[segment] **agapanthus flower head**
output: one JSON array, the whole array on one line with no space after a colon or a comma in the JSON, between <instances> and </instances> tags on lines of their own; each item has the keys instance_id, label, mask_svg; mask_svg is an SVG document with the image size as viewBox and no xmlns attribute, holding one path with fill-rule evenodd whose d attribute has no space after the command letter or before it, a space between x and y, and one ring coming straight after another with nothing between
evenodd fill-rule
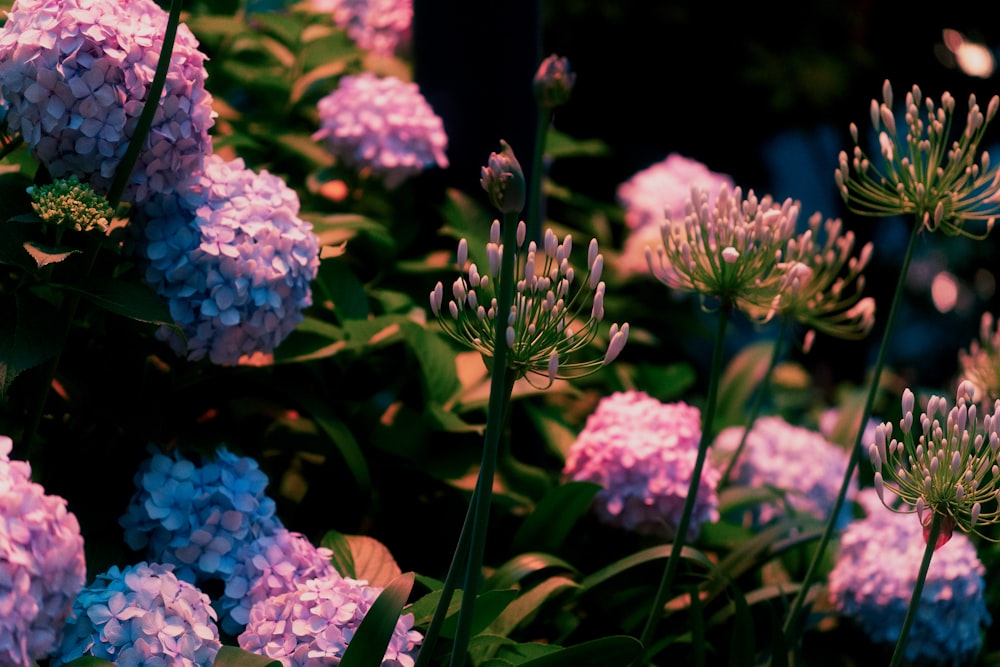
<instances>
[{"instance_id":1,"label":"agapanthus flower head","mask_svg":"<svg viewBox=\"0 0 1000 667\"><path fill-rule=\"evenodd\" d=\"M526 183L523 171L510 145L505 140L500 140L501 152L491 152L487 166L482 167L480 182L484 190L488 193L491 203L502 213L520 213L525 204L526 192Z\"/></svg>"},{"instance_id":2,"label":"agapanthus flower head","mask_svg":"<svg viewBox=\"0 0 1000 667\"><path fill-rule=\"evenodd\" d=\"M221 445L212 457L202 457L200 464L185 457L176 449L170 455L151 448L151 456L141 463L134 479L136 488L126 512L119 520L126 541L132 549L142 552L148 560L176 566L176 575L197 584L210 579L228 580L236 570L237 556L241 547L263 536L275 534L282 526L275 514L276 504L266 493L268 478L253 458L236 455Z\"/></svg>"},{"instance_id":3,"label":"agapanthus flower head","mask_svg":"<svg viewBox=\"0 0 1000 667\"><path fill-rule=\"evenodd\" d=\"M220 615L222 629L233 636L238 635L244 630L249 620L251 607L257 602L294 590L307 581L313 579L338 576L331 563L332 552L328 549L314 546L304 535L279 528L271 534L263 535L241 547L237 555L235 568L226 580L223 594L215 603Z\"/></svg>"},{"instance_id":4,"label":"agapanthus flower head","mask_svg":"<svg viewBox=\"0 0 1000 667\"><path fill-rule=\"evenodd\" d=\"M485 254L488 265L484 274L475 263L468 260L468 244L464 238L459 242L458 265L468 274L459 276L451 286L452 297L445 307L443 283L438 282L430 295L430 308L447 334L460 343L479 351L484 357L493 358L497 326L504 327L507 348L506 363L518 378L536 374L550 384L557 378L573 378L595 372L618 356L627 342L629 324L611 324L606 350L601 358L578 360L572 357L595 343L604 314L605 283L600 280L604 262L595 239L588 247L587 272L580 281L569 261L573 239L569 234L560 242L551 228L546 230L541 248L532 240L525 245L526 227L523 221L518 223L516 237L513 305L506 315L497 313L501 259L504 248L500 240L500 223L497 219L492 226Z\"/></svg>"},{"instance_id":5,"label":"agapanthus flower head","mask_svg":"<svg viewBox=\"0 0 1000 667\"><path fill-rule=\"evenodd\" d=\"M660 226L666 218L680 221L685 215L687 206L691 200L692 187L704 190L712 204L722 185L726 184L731 188L736 187L730 175L715 172L697 160L672 152L665 159L638 172L618 186L616 194L618 202L625 210L625 223L631 230L639 229L649 225Z\"/></svg>"},{"instance_id":6,"label":"agapanthus flower head","mask_svg":"<svg viewBox=\"0 0 1000 667\"><path fill-rule=\"evenodd\" d=\"M257 352L271 353L304 318L302 310L312 304L311 283L319 268L319 243L311 224L299 218L299 196L276 175L247 168L242 159L227 161L214 155L205 158L204 169L183 182L175 193L153 197L136 210L132 251L145 273L145 280L168 302L170 314L184 335L180 337L171 327L161 327L157 335L171 345L174 351L194 361L207 357L215 364L232 365Z\"/></svg>"},{"instance_id":7,"label":"agapanthus flower head","mask_svg":"<svg viewBox=\"0 0 1000 667\"><path fill-rule=\"evenodd\" d=\"M595 496L594 509L599 519L609 525L636 532L671 539L675 536L690 485L701 437L701 414L698 408L682 402L664 403L643 392L626 390L603 397L567 453L562 475L569 480L594 482L604 487ZM686 537L690 541L696 538L703 523L717 521L719 517L716 488L722 473L709 461L705 461L697 488L697 493Z\"/></svg>"},{"instance_id":8,"label":"agapanthus flower head","mask_svg":"<svg viewBox=\"0 0 1000 667\"><path fill-rule=\"evenodd\" d=\"M533 79L533 87L536 99L541 108L551 110L566 103L569 98L576 80L576 74L571 70L568 58L552 54L543 60Z\"/></svg>"},{"instance_id":9,"label":"agapanthus flower head","mask_svg":"<svg viewBox=\"0 0 1000 667\"><path fill-rule=\"evenodd\" d=\"M993 313L983 312L980 321L980 336L978 340L973 340L968 349L959 351L959 360L962 376L972 382L977 396L986 401L992 401L1000 398L1000 322L996 322Z\"/></svg>"},{"instance_id":10,"label":"agapanthus flower head","mask_svg":"<svg viewBox=\"0 0 1000 667\"><path fill-rule=\"evenodd\" d=\"M793 511L810 515L825 521L839 494L843 473L849 462L847 449L828 441L822 434L803 427L792 425L779 416L765 416L755 420L739 458L733 466L731 483L748 488L772 488L782 498L773 502L763 502L753 507L753 520L758 525L764 525ZM714 440L713 452L733 454L741 441L745 426L731 426L722 430ZM852 498L857 491L858 483L856 475L848 488L847 499ZM837 520L842 525L851 519L847 506Z\"/></svg>"},{"instance_id":11,"label":"agapanthus flower head","mask_svg":"<svg viewBox=\"0 0 1000 667\"><path fill-rule=\"evenodd\" d=\"M7 123L20 132L32 153L55 179L75 175L106 195L118 165L127 149L145 103L163 41L168 14L152 0L16 0L0 32L0 92L9 105ZM182 23L177 30L170 67L154 121L122 198L126 201L142 201L151 193L170 193L182 177L201 168L203 157L213 149L208 131L215 122L211 96L205 89L205 57L188 27Z\"/></svg>"},{"instance_id":12,"label":"agapanthus flower head","mask_svg":"<svg viewBox=\"0 0 1000 667\"><path fill-rule=\"evenodd\" d=\"M955 405L950 408L945 398L935 395L930 396L924 414L914 417L915 397L910 389L904 390L902 397L901 439L894 438L892 422L882 423L876 431L874 442L868 444L869 457L874 468L874 486L888 507L902 513L916 513L926 534L935 513L941 519L941 533L937 543L938 547L948 541L955 526L968 533L983 535L979 528L1000 520L997 498L1000 493L1000 467L998 457L1000 446L1000 399L994 403L993 412L979 416L972 383L964 379L958 386ZM895 507L896 496L903 502L900 508Z\"/></svg>"},{"instance_id":13,"label":"agapanthus flower head","mask_svg":"<svg viewBox=\"0 0 1000 667\"><path fill-rule=\"evenodd\" d=\"M368 585L366 581L334 576L308 580L295 590L256 602L251 609L247 627L238 637L239 646L247 651L281 661L284 667L305 667L320 664L337 664L361 622L383 589ZM413 629L413 614L401 614L394 629L381 665L385 667L413 667L415 654L424 637Z\"/></svg>"},{"instance_id":14,"label":"agapanthus flower head","mask_svg":"<svg viewBox=\"0 0 1000 667\"><path fill-rule=\"evenodd\" d=\"M52 658L54 667L84 656L91 656L111 661L118 665L146 665L200 667L213 664L221 645L215 611L208 596L190 583L178 578L170 565L143 561L123 568L114 565L81 591L73 604L74 616L67 626L60 653Z\"/></svg>"},{"instance_id":15,"label":"agapanthus flower head","mask_svg":"<svg viewBox=\"0 0 1000 667\"><path fill-rule=\"evenodd\" d=\"M335 158L362 174L381 179L387 188L394 189L411 177L435 165L445 169L449 163L446 153L448 140L443 124L421 93L417 84L390 76L380 77L370 72L341 77L337 88L317 102L321 128L312 135L313 140L322 140Z\"/></svg>"},{"instance_id":16,"label":"agapanthus flower head","mask_svg":"<svg viewBox=\"0 0 1000 667\"><path fill-rule=\"evenodd\" d=\"M774 307L761 307L767 304L776 305L785 272L782 256L784 247L796 230L799 204L789 199L778 205L769 194L759 200L751 189L744 200L742 188L731 189L723 184L712 206L707 190L693 188L685 217L679 221L668 217L661 226L663 244L655 249L647 248L647 259L653 276L675 290L698 293L702 299L715 299L741 310L754 319L765 320L774 314Z\"/></svg>"},{"instance_id":17,"label":"agapanthus flower head","mask_svg":"<svg viewBox=\"0 0 1000 667\"><path fill-rule=\"evenodd\" d=\"M953 127L955 100L948 92L943 93L938 106L915 85L906 95L905 110L906 136L901 138L897 132L891 85L887 79L883 85L883 102L871 101L871 122L878 135L881 160L877 166L860 146L858 128L853 122L849 128L855 145L851 158L845 150L840 152L835 178L842 197L850 210L858 214L881 217L909 215L930 232L939 229L946 234L982 238L988 233L1000 211L1000 170L990 164L988 151L979 151L987 127L1000 107L1000 97L992 96L984 115L974 95L970 95L964 130ZM985 231L978 232L965 227L970 222L985 223Z\"/></svg>"},{"instance_id":18,"label":"agapanthus flower head","mask_svg":"<svg viewBox=\"0 0 1000 667\"><path fill-rule=\"evenodd\" d=\"M917 579L925 546L920 526L908 518L887 510L876 497L873 502L862 502L868 511L867 517L855 520L841 533L835 565L828 577L828 591L832 605L840 614L851 619L874 643L891 647L897 642ZM920 601L903 656L909 665L972 665L982 646L982 631L992 621L985 602L984 567L972 542L965 535L956 535L949 543L938 549L930 563ZM857 498L862 501L873 491L866 488Z\"/></svg>"},{"instance_id":19,"label":"agapanthus flower head","mask_svg":"<svg viewBox=\"0 0 1000 667\"><path fill-rule=\"evenodd\" d=\"M333 22L348 34L358 47L378 55L405 55L411 47L412 35L413 0L311 0L312 9L317 12L332 14Z\"/></svg>"},{"instance_id":20,"label":"agapanthus flower head","mask_svg":"<svg viewBox=\"0 0 1000 667\"><path fill-rule=\"evenodd\" d=\"M76 516L68 511L66 501L60 497L46 494L44 488L31 480L30 463L9 459L14 442L8 437L0 435L0 666L28 667L47 657L58 647L66 620L71 615L73 600L84 585L86 576L83 539Z\"/></svg>"},{"instance_id":21,"label":"agapanthus flower head","mask_svg":"<svg viewBox=\"0 0 1000 667\"><path fill-rule=\"evenodd\" d=\"M96 193L90 185L81 183L76 174L64 179L59 179L48 185L30 187L28 191L32 201L32 207L41 219L47 224L64 227L78 231L96 231L100 233L107 233L114 211L104 197Z\"/></svg>"}]
</instances>

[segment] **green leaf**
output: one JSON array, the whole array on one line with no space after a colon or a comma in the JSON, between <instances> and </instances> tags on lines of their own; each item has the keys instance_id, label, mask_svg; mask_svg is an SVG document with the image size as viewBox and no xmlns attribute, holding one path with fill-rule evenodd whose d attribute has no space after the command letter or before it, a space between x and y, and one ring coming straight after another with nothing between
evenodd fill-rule
<instances>
[{"instance_id":1,"label":"green leaf","mask_svg":"<svg viewBox=\"0 0 1000 667\"><path fill-rule=\"evenodd\" d=\"M774 348L774 342L765 340L747 345L734 357L724 371L720 379L717 403L719 410L716 416L717 431L728 425L744 423L744 417L750 401L767 371Z\"/></svg>"},{"instance_id":2,"label":"green leaf","mask_svg":"<svg viewBox=\"0 0 1000 667\"><path fill-rule=\"evenodd\" d=\"M366 319L369 314L368 298L363 284L344 262L336 258L328 258L321 262L315 284L317 290L321 291L324 297L333 303L336 315L340 320L349 319Z\"/></svg>"},{"instance_id":3,"label":"green leaf","mask_svg":"<svg viewBox=\"0 0 1000 667\"><path fill-rule=\"evenodd\" d=\"M577 574L577 570L567 562L557 557L546 553L530 552L521 554L511 559L495 570L491 576L483 583L484 590L509 588L520 584L526 577L546 570L555 569L570 573Z\"/></svg>"},{"instance_id":4,"label":"green leaf","mask_svg":"<svg viewBox=\"0 0 1000 667\"><path fill-rule=\"evenodd\" d=\"M589 590L635 567L652 561L669 557L672 550L671 545L660 545L639 551L612 563L585 578L581 583L583 590ZM684 546L681 552L681 557L694 562L710 570L714 570L715 566L703 553L690 547Z\"/></svg>"},{"instance_id":5,"label":"green leaf","mask_svg":"<svg viewBox=\"0 0 1000 667\"><path fill-rule=\"evenodd\" d=\"M400 575L384 589L369 609L349 643L340 662L340 667L370 667L380 665L382 661L401 613L414 583L414 572L409 572Z\"/></svg>"},{"instance_id":6,"label":"green leaf","mask_svg":"<svg viewBox=\"0 0 1000 667\"><path fill-rule=\"evenodd\" d=\"M62 320L57 310L48 302L22 289L13 299L6 299L0 305L0 398L4 397L17 375L57 356L63 343L60 333L63 329Z\"/></svg>"},{"instance_id":7,"label":"green leaf","mask_svg":"<svg viewBox=\"0 0 1000 667\"><path fill-rule=\"evenodd\" d=\"M114 667L115 663L112 662L105 659L92 656L82 656L62 664L66 667ZM215 664L219 664L217 661Z\"/></svg>"},{"instance_id":8,"label":"green leaf","mask_svg":"<svg viewBox=\"0 0 1000 667\"><path fill-rule=\"evenodd\" d=\"M604 667L628 665L638 658L642 651L642 644L633 637L621 635L612 635L574 645L521 663L521 667Z\"/></svg>"},{"instance_id":9,"label":"green leaf","mask_svg":"<svg viewBox=\"0 0 1000 667\"><path fill-rule=\"evenodd\" d=\"M355 572L355 568L352 549L346 535L334 530L330 530L326 532L321 540L320 546L326 548L330 549L332 553L330 561L334 568L341 576L354 579L358 578Z\"/></svg>"},{"instance_id":10,"label":"green leaf","mask_svg":"<svg viewBox=\"0 0 1000 667\"><path fill-rule=\"evenodd\" d=\"M470 627L470 635L476 635L482 632L492 625L496 620L517 598L518 592L512 589L486 591L477 596ZM454 638L457 629L458 613L449 613L441 627L441 637Z\"/></svg>"},{"instance_id":11,"label":"green leaf","mask_svg":"<svg viewBox=\"0 0 1000 667\"><path fill-rule=\"evenodd\" d=\"M72 255L81 253L79 249L60 247L51 247L29 241L24 244L24 249L32 258L39 269L50 264L60 263Z\"/></svg>"},{"instance_id":12,"label":"green leaf","mask_svg":"<svg viewBox=\"0 0 1000 667\"><path fill-rule=\"evenodd\" d=\"M580 140L551 128L547 133L545 149L546 154L553 158L570 157L579 157L588 156L593 157L607 155L611 152L608 145L599 139Z\"/></svg>"},{"instance_id":13,"label":"green leaf","mask_svg":"<svg viewBox=\"0 0 1000 667\"><path fill-rule=\"evenodd\" d=\"M575 482L571 481L553 488L547 492L521 526L515 535L511 547L514 552L526 551L557 552L578 519L589 511L594 497L602 487L598 484L590 482Z\"/></svg>"},{"instance_id":14,"label":"green leaf","mask_svg":"<svg viewBox=\"0 0 1000 667\"><path fill-rule=\"evenodd\" d=\"M215 659L214 667L281 667L281 662L276 660L271 660L265 656L254 654L234 646L224 645L219 649Z\"/></svg>"},{"instance_id":15,"label":"green leaf","mask_svg":"<svg viewBox=\"0 0 1000 667\"><path fill-rule=\"evenodd\" d=\"M93 278L76 284L63 283L52 285L58 288L79 293L93 304L114 313L135 320L159 325L176 326L171 316L166 302L149 286L135 282L106 278Z\"/></svg>"},{"instance_id":16,"label":"green leaf","mask_svg":"<svg viewBox=\"0 0 1000 667\"><path fill-rule=\"evenodd\" d=\"M27 251L25 245L24 231L20 225L12 223L0 223L0 265L13 266L33 273L37 268L37 264Z\"/></svg>"},{"instance_id":17,"label":"green leaf","mask_svg":"<svg viewBox=\"0 0 1000 667\"><path fill-rule=\"evenodd\" d=\"M732 602L735 612L732 636L729 648L730 652L730 658L729 663L730 667L753 667L756 648L754 638L754 624L750 612L749 605L742 592L736 584L732 583L730 587L732 594Z\"/></svg>"},{"instance_id":18,"label":"green leaf","mask_svg":"<svg viewBox=\"0 0 1000 667\"><path fill-rule=\"evenodd\" d=\"M321 545L334 551L330 561L335 569L344 577L369 581L370 586L385 587L401 574L401 570L385 545L373 538L363 535L344 535L334 530L329 530L322 539Z\"/></svg>"},{"instance_id":19,"label":"green leaf","mask_svg":"<svg viewBox=\"0 0 1000 667\"><path fill-rule=\"evenodd\" d=\"M566 577L554 576L540 583L521 595L508 606L489 627L488 631L493 634L508 635L518 627L536 616L544 603L570 590L575 590L581 588L578 583Z\"/></svg>"}]
</instances>

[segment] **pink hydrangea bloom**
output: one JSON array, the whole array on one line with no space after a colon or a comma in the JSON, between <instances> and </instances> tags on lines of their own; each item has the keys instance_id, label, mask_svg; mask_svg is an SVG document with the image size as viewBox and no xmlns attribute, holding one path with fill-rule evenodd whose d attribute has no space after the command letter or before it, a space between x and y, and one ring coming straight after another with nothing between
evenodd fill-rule
<instances>
[{"instance_id":1,"label":"pink hydrangea bloom","mask_svg":"<svg viewBox=\"0 0 1000 667\"><path fill-rule=\"evenodd\" d=\"M196 361L207 356L215 364L232 365L253 354L272 352L303 319L302 310L311 304L311 284L319 268L319 243L311 224L299 218L299 196L279 178L263 170L259 173L247 168L241 158L229 162L214 154L205 158L204 170L181 183L176 194L153 197L135 212L137 237L132 248L149 284L168 301L172 317L187 339L179 337L172 328L162 327L157 334L178 353Z\"/></svg>"},{"instance_id":2,"label":"pink hydrangea bloom","mask_svg":"<svg viewBox=\"0 0 1000 667\"><path fill-rule=\"evenodd\" d=\"M331 14L335 23L348 34L358 47L379 55L399 55L407 53L412 43L413 0L312 0L313 11Z\"/></svg>"},{"instance_id":3,"label":"pink hydrangea bloom","mask_svg":"<svg viewBox=\"0 0 1000 667\"><path fill-rule=\"evenodd\" d=\"M9 106L7 119L11 127L19 130L32 153L56 179L75 175L105 195L132 136L154 75L168 15L153 0L16 0L0 33L0 92ZM211 152L210 127L215 123L211 97L205 89L204 57L192 32L183 24L178 27L172 58L160 105L123 197L124 201L141 201L151 193L169 193L183 176L199 169L204 155Z\"/></svg>"},{"instance_id":4,"label":"pink hydrangea bloom","mask_svg":"<svg viewBox=\"0 0 1000 667\"><path fill-rule=\"evenodd\" d=\"M46 494L42 486L31 481L31 468L27 462L9 459L13 443L7 436L0 436L0 665L31 667L34 662L48 657L57 647L72 609L73 600L84 585L86 576L83 542L77 517L68 511L64 498Z\"/></svg>"},{"instance_id":5,"label":"pink hydrangea bloom","mask_svg":"<svg viewBox=\"0 0 1000 667\"><path fill-rule=\"evenodd\" d=\"M383 589L367 585L366 581L334 576L308 580L296 590L256 602L251 609L247 627L238 637L239 646L247 651L281 661L285 667L304 667L323 664L338 664L347 646L364 617ZM402 614L397 622L382 662L382 667L413 667L416 649L424 637L413 629L413 614Z\"/></svg>"},{"instance_id":6,"label":"pink hydrangea bloom","mask_svg":"<svg viewBox=\"0 0 1000 667\"><path fill-rule=\"evenodd\" d=\"M594 508L599 518L608 524L643 534L651 534L671 539L676 533L691 480L701 436L701 417L699 409L681 402L664 403L642 392L629 391L615 393L602 399L569 450L563 472L566 478L576 481L592 481L604 487L596 496ZM703 467L687 537L690 541L697 537L702 523L719 520L716 490L721 473L707 460Z\"/></svg>"},{"instance_id":7,"label":"pink hydrangea bloom","mask_svg":"<svg viewBox=\"0 0 1000 667\"><path fill-rule=\"evenodd\" d=\"M678 222L685 216L685 208L690 201L693 187L702 189L713 195L726 183L731 189L736 186L730 176L711 171L702 163L672 152L666 159L638 172L617 188L617 199L625 209L626 224L631 229L638 229L650 224L660 225L667 217ZM714 197L710 195L710 205Z\"/></svg>"},{"instance_id":8,"label":"pink hydrangea bloom","mask_svg":"<svg viewBox=\"0 0 1000 667\"><path fill-rule=\"evenodd\" d=\"M445 153L448 141L442 122L419 91L417 84L389 76L379 77L369 71L358 75L341 77L339 87L318 101L320 129L312 135L314 140L324 140L329 151L339 160L360 172L367 172L383 181L387 188L395 188L407 179L434 165L445 169L449 163Z\"/></svg>"}]
</instances>

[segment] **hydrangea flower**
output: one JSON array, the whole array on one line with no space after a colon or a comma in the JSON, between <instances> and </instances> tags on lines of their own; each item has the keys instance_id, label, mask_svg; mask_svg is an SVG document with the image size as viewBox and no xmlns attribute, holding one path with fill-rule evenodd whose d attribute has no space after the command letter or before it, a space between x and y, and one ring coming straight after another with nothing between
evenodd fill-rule
<instances>
[{"instance_id":1,"label":"hydrangea flower","mask_svg":"<svg viewBox=\"0 0 1000 667\"><path fill-rule=\"evenodd\" d=\"M319 243L311 224L299 218L299 196L279 178L264 170L258 173L246 167L242 159L227 161L214 155L205 158L204 169L181 184L176 194L153 197L137 210L133 251L145 272L145 279L168 302L172 318L185 334L182 339L171 327L161 327L157 334L177 352L194 361L207 357L215 364L232 365L257 352L271 353L303 319L302 310L312 304L310 283L317 275L319 264Z\"/></svg>"},{"instance_id":2,"label":"hydrangea flower","mask_svg":"<svg viewBox=\"0 0 1000 667\"><path fill-rule=\"evenodd\" d=\"M158 60L168 16L153 0L16 0L0 32L0 92L9 105L7 120L12 130L19 130L32 153L56 179L76 175L100 194L106 194L141 114ZM205 89L205 56L198 49L198 42L186 25L180 24L177 31L170 67L157 113L123 196L124 201L142 201L151 193L170 193L184 175L200 169L204 156L212 150L208 131L215 122L211 96Z\"/></svg>"},{"instance_id":3,"label":"hydrangea flower","mask_svg":"<svg viewBox=\"0 0 1000 667\"><path fill-rule=\"evenodd\" d=\"M120 569L113 566L80 592L73 605L74 617L67 626L60 653L51 661L54 667L84 656L102 658L123 666L138 665L201 667L212 665L221 646L215 613L208 596L193 585L177 578L170 565L140 562Z\"/></svg>"},{"instance_id":4,"label":"hydrangea flower","mask_svg":"<svg viewBox=\"0 0 1000 667\"><path fill-rule=\"evenodd\" d=\"M847 449L826 440L820 433L790 424L780 417L766 416L755 420L739 459L733 467L732 483L751 488L772 488L783 494L784 502L796 512L809 514L820 520L825 520L837 499L844 471L849 461ZM715 439L713 451L730 455L736 450L744 432L744 426L732 426L722 430ZM781 501L759 503L754 509L753 518L758 525L764 525L786 514ZM838 521L843 524L850 520L850 508L845 505ZM852 499L858 489L856 476L845 498Z\"/></svg>"},{"instance_id":5,"label":"hydrangea flower","mask_svg":"<svg viewBox=\"0 0 1000 667\"><path fill-rule=\"evenodd\" d=\"M337 88L318 102L320 129L313 134L313 140L322 140L335 158L362 173L381 179L389 190L397 187L409 178L435 165L445 169L449 163L446 153L448 139L442 122L422 95L417 84L390 76L379 77L369 71L356 75L342 77Z\"/></svg>"},{"instance_id":6,"label":"hydrangea flower","mask_svg":"<svg viewBox=\"0 0 1000 667\"><path fill-rule=\"evenodd\" d=\"M412 41L413 0L312 0L311 4L314 11L331 14L335 24L345 31L357 46L378 55L401 55L409 51Z\"/></svg>"},{"instance_id":7,"label":"hydrangea flower","mask_svg":"<svg viewBox=\"0 0 1000 667\"><path fill-rule=\"evenodd\" d=\"M665 219L680 220L684 218L686 206L691 199L692 187L707 191L714 197L724 183L731 188L736 186L730 176L712 171L702 162L672 152L665 159L638 172L618 186L616 194L618 202L625 210L625 222L632 231L651 225L659 226Z\"/></svg>"},{"instance_id":8,"label":"hydrangea flower","mask_svg":"<svg viewBox=\"0 0 1000 667\"><path fill-rule=\"evenodd\" d=\"M91 186L81 183L77 176L73 175L65 179L59 179L48 185L28 187L28 192L32 200L32 206L36 213L46 224L59 225L78 231L87 231L94 230L101 233L107 233L114 212L106 199L96 194Z\"/></svg>"},{"instance_id":9,"label":"hydrangea flower","mask_svg":"<svg viewBox=\"0 0 1000 667\"><path fill-rule=\"evenodd\" d=\"M236 456L221 445L212 459L205 458L199 466L176 451L171 455L152 450L151 456L141 463L134 480L136 488L126 512L118 521L125 530L125 540L133 550L144 552L146 560L174 565L176 574L184 580L199 583L213 578L227 580L235 573L239 548L265 535L272 535L282 526L275 514L275 501L265 494L268 478L253 458Z\"/></svg>"},{"instance_id":10,"label":"hydrangea flower","mask_svg":"<svg viewBox=\"0 0 1000 667\"><path fill-rule=\"evenodd\" d=\"M320 664L337 664L362 620L383 588L367 585L366 581L334 576L308 580L296 590L256 602L251 609L247 627L238 637L239 646L247 651L281 661L285 667L303 667ZM424 637L413 629L413 614L402 614L397 622L382 662L382 667L413 667L416 649Z\"/></svg>"},{"instance_id":11,"label":"hydrangea flower","mask_svg":"<svg viewBox=\"0 0 1000 667\"><path fill-rule=\"evenodd\" d=\"M307 580L338 575L331 564L332 550L315 546L303 535L281 528L269 535L264 535L242 546L236 558L235 568L226 581L223 595L215 602L220 614L222 629L233 636L238 635L245 627L249 619L252 605L262 600L294 590Z\"/></svg>"},{"instance_id":12,"label":"hydrangea flower","mask_svg":"<svg viewBox=\"0 0 1000 667\"><path fill-rule=\"evenodd\" d=\"M43 486L31 481L30 463L10 459L13 443L9 437L0 436L0 664L27 667L51 654L57 647L62 636L64 623L70 615L74 598L84 585L86 576L83 539L76 516L67 510L66 501L60 497L46 494Z\"/></svg>"},{"instance_id":13,"label":"hydrangea flower","mask_svg":"<svg viewBox=\"0 0 1000 667\"><path fill-rule=\"evenodd\" d=\"M563 475L570 480L596 482L604 488L596 494L594 508L598 517L607 524L642 534L651 534L669 539L675 537L690 484L701 436L701 414L698 408L681 402L663 403L643 392L628 391L614 393L601 399L567 454ZM690 541L696 538L703 523L719 520L717 487L721 474L710 462L705 462L686 538Z\"/></svg>"},{"instance_id":14,"label":"hydrangea flower","mask_svg":"<svg viewBox=\"0 0 1000 667\"><path fill-rule=\"evenodd\" d=\"M877 644L893 645L897 641L917 578L925 546L920 523L885 508L870 488L858 494L858 501L867 509L867 517L853 521L841 534L836 563L829 576L828 589L832 604L843 615L851 619ZM974 545L966 536L958 534L936 551L930 564L920 604L905 649L905 659L915 665L971 665L982 646L982 628L992 622L985 603L984 566L979 559Z\"/></svg>"}]
</instances>

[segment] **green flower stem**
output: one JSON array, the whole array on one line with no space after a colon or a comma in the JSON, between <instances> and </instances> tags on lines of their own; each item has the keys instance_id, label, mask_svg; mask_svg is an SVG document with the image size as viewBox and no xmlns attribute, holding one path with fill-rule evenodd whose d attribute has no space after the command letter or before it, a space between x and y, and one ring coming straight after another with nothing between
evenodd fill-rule
<instances>
[{"instance_id":1,"label":"green flower stem","mask_svg":"<svg viewBox=\"0 0 1000 667\"><path fill-rule=\"evenodd\" d=\"M807 594L834 531L837 519L843 507L849 486L861 454L861 441L876 398L888 348L902 296L905 280L916 246L919 235L923 227L918 219L914 225L900 271L875 365L872 374L871 382L855 441L838 495L835 501L822 536L784 623L783 630L787 645L791 648L797 642L799 630L799 620Z\"/></svg>"},{"instance_id":2,"label":"green flower stem","mask_svg":"<svg viewBox=\"0 0 1000 667\"><path fill-rule=\"evenodd\" d=\"M719 309L719 319L710 371L707 398L702 421L702 431L695 463L692 473L688 491L662 578L640 639L645 651L649 649L653 635L677 573L685 540L694 506L708 449L712 439L712 424L715 416L719 381L721 373L725 334L731 310L730 305L724 304Z\"/></svg>"},{"instance_id":3,"label":"green flower stem","mask_svg":"<svg viewBox=\"0 0 1000 667\"><path fill-rule=\"evenodd\" d=\"M899 637L889 667L898 667L902 662L911 627L915 619L919 605L922 592L932 557L935 550L941 527L941 517L937 512L933 512L926 540L926 545L915 585Z\"/></svg>"},{"instance_id":4,"label":"green flower stem","mask_svg":"<svg viewBox=\"0 0 1000 667\"><path fill-rule=\"evenodd\" d=\"M507 347L504 324L513 303L514 283L514 267L518 213L504 213L502 232L503 253L499 277L499 290L495 324L494 354L491 363L491 380L483 456L473 501L474 510L463 592L451 661L451 667L464 667L470 638L472 618L480 580L498 451L515 378L506 363Z\"/></svg>"},{"instance_id":5,"label":"green flower stem","mask_svg":"<svg viewBox=\"0 0 1000 667\"><path fill-rule=\"evenodd\" d=\"M546 140L552 117L551 111L539 105L536 123L535 142L532 166L529 179L529 192L527 201L528 209L526 217L527 240L541 240L542 214L541 195L544 167L544 157Z\"/></svg>"},{"instance_id":6,"label":"green flower stem","mask_svg":"<svg viewBox=\"0 0 1000 667\"><path fill-rule=\"evenodd\" d=\"M749 435L760 413L764 396L768 393L770 385L783 343L784 336L788 328L788 318L783 316L780 320L779 329L775 339L768 367L757 390L748 421L738 445L727 465L720 479L720 487L728 484L729 477L746 444Z\"/></svg>"}]
</instances>

